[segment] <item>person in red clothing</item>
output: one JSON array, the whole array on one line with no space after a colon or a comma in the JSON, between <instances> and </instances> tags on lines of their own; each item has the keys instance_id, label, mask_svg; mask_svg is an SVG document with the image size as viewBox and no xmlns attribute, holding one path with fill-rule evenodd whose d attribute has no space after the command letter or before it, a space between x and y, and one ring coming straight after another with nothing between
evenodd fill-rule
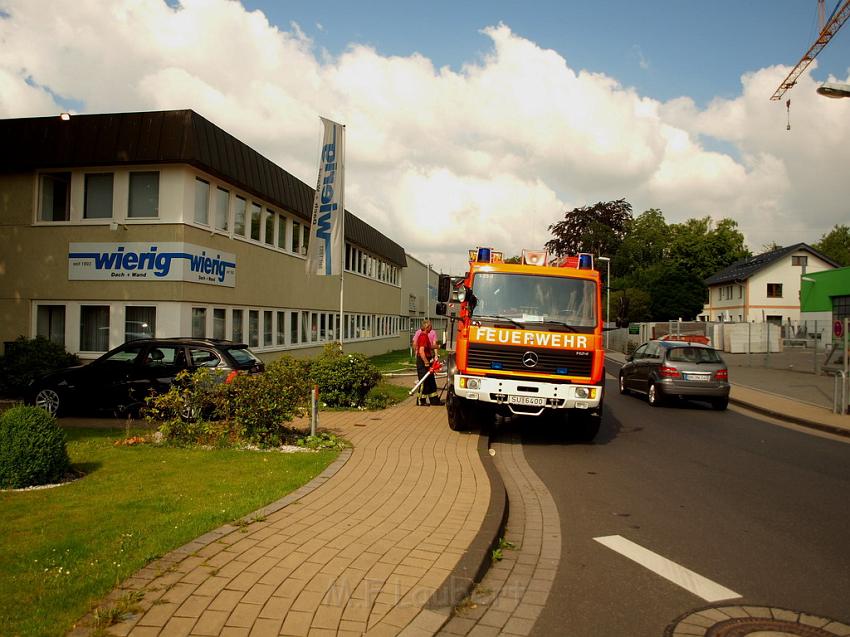
<instances>
[{"instance_id":1,"label":"person in red clothing","mask_svg":"<svg viewBox=\"0 0 850 637\"><path fill-rule=\"evenodd\" d=\"M432 330L432 326L430 321L426 319L422 323L421 329L415 343L417 371L417 376L420 381L427 374L432 362L434 358L434 349L432 345L430 334ZM436 405L440 405L434 374L431 374L419 387L417 398L417 405L421 406Z\"/></svg>"}]
</instances>

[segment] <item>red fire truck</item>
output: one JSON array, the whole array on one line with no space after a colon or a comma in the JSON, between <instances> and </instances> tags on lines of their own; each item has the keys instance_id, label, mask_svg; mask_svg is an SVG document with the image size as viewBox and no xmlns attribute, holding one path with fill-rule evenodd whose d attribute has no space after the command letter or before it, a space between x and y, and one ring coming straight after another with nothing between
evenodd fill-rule
<instances>
[{"instance_id":1,"label":"red fire truck","mask_svg":"<svg viewBox=\"0 0 850 637\"><path fill-rule=\"evenodd\" d=\"M486 426L496 413L530 416L544 416L580 439L592 441L599 429L603 405L604 357L600 274L593 267L592 255L586 254L550 261L545 251L523 251L522 264L505 264L498 253L485 247L470 252L469 270L463 279L440 275L437 314L451 316L455 324L453 349L446 361L448 377L446 402L450 428L463 430L476 425Z\"/></svg>"}]
</instances>

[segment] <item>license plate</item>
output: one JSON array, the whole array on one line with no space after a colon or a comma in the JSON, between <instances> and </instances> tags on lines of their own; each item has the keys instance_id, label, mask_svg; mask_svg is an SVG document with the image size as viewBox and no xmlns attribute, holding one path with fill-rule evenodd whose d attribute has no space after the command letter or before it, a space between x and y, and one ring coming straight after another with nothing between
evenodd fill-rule
<instances>
[{"instance_id":1,"label":"license plate","mask_svg":"<svg viewBox=\"0 0 850 637\"><path fill-rule=\"evenodd\" d=\"M705 382L710 380L710 374L700 374L690 373L685 375L685 379L692 381L700 381Z\"/></svg>"},{"instance_id":2,"label":"license plate","mask_svg":"<svg viewBox=\"0 0 850 637\"><path fill-rule=\"evenodd\" d=\"M511 395L507 398L509 403L518 405L535 406L545 406L545 398L533 396Z\"/></svg>"}]
</instances>

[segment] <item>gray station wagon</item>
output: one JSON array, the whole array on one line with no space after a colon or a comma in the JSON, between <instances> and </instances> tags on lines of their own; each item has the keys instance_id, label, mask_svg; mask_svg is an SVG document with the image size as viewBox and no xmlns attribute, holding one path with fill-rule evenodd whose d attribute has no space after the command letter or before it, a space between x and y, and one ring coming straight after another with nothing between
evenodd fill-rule
<instances>
[{"instance_id":1,"label":"gray station wagon","mask_svg":"<svg viewBox=\"0 0 850 637\"><path fill-rule=\"evenodd\" d=\"M702 344L689 342L653 340L643 344L629 357L619 373L619 389L622 394L637 392L646 395L650 405L657 406L667 398L676 397L709 401L715 409L723 410L727 409L730 387L728 381L728 368L717 350Z\"/></svg>"}]
</instances>

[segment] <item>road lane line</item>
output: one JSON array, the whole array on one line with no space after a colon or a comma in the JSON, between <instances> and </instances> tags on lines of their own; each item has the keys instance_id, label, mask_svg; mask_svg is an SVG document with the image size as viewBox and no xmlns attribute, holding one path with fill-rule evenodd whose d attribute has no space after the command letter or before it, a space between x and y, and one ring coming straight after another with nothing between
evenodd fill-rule
<instances>
[{"instance_id":1,"label":"road lane line","mask_svg":"<svg viewBox=\"0 0 850 637\"><path fill-rule=\"evenodd\" d=\"M593 538L594 540L647 568L664 578L709 602L714 602L742 597L741 595L706 578L672 561L618 535Z\"/></svg>"}]
</instances>

